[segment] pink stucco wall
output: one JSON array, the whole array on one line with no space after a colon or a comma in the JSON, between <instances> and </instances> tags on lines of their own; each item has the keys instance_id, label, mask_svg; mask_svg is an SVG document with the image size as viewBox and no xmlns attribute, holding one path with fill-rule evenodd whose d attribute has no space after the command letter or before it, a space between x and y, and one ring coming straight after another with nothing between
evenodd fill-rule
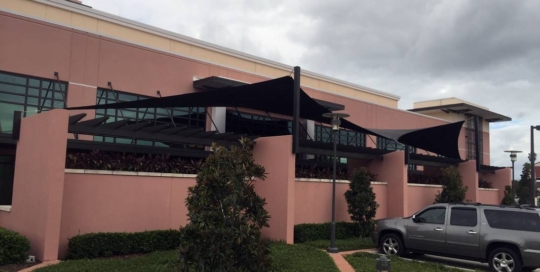
<instances>
[{"instance_id":1,"label":"pink stucco wall","mask_svg":"<svg viewBox=\"0 0 540 272\"><path fill-rule=\"evenodd\" d=\"M281 240L289 243L293 243L294 220L295 204L294 200L295 194L295 157L291 150L292 142L292 136L279 136L277 137L265 137L257 139L253 152L254 154L255 162L264 166L267 173L267 177L265 181L256 181L255 186L256 192L261 196L265 198L267 203L266 208L271 217L269 222L270 228L265 228L261 231L264 236L272 239Z\"/></svg>"},{"instance_id":2,"label":"pink stucco wall","mask_svg":"<svg viewBox=\"0 0 540 272\"><path fill-rule=\"evenodd\" d=\"M28 238L31 244L30 254L35 255L38 260L44 261L57 259L61 216L64 179L64 170L67 140L68 111L63 110L55 110L24 118L21 125L21 135L17 147L16 156L12 208L10 213L0 211L0 226L17 231Z\"/></svg>"},{"instance_id":3,"label":"pink stucco wall","mask_svg":"<svg viewBox=\"0 0 540 272\"><path fill-rule=\"evenodd\" d=\"M479 197L479 202L483 204L494 204L496 205L501 203L501 199L499 196L499 190L486 190L480 189L478 193Z\"/></svg>"},{"instance_id":4,"label":"pink stucco wall","mask_svg":"<svg viewBox=\"0 0 540 272\"><path fill-rule=\"evenodd\" d=\"M409 216L415 213L429 205L433 204L436 196L442 189L442 186L426 186L410 184L408 186L408 213L405 215Z\"/></svg>"},{"instance_id":5,"label":"pink stucco wall","mask_svg":"<svg viewBox=\"0 0 540 272\"><path fill-rule=\"evenodd\" d=\"M297 180L295 183L295 224L314 223L322 223L331 222L332 192L332 182L309 181ZM343 221L350 222L350 216L347 210L347 205L344 194L349 188L349 183L336 183L336 222ZM386 218L386 185L380 184L372 184L373 191L376 195L376 200L380 207L378 208L376 218Z\"/></svg>"},{"instance_id":6,"label":"pink stucco wall","mask_svg":"<svg viewBox=\"0 0 540 272\"><path fill-rule=\"evenodd\" d=\"M468 187L466 195L465 201L475 202L479 202L478 190L479 186L478 185L478 174L476 171L476 161L470 160L459 164L457 168L461 175L464 186Z\"/></svg>"},{"instance_id":7,"label":"pink stucco wall","mask_svg":"<svg viewBox=\"0 0 540 272\"><path fill-rule=\"evenodd\" d=\"M511 186L511 168L505 168L492 172L494 173L488 173L484 174L484 178L489 181L491 182L493 188L499 189L498 193L498 197L499 199L497 203L494 204L500 204L500 203L504 197L505 187L507 186Z\"/></svg>"},{"instance_id":8,"label":"pink stucco wall","mask_svg":"<svg viewBox=\"0 0 540 272\"><path fill-rule=\"evenodd\" d=\"M195 178L183 178L111 175L79 174L65 174L64 198L62 208L62 216L59 253L61 258L66 254L68 239L79 234L95 232L138 232L147 230L166 229L177 229L187 223L187 210L185 203L189 187L195 185Z\"/></svg>"},{"instance_id":9,"label":"pink stucco wall","mask_svg":"<svg viewBox=\"0 0 540 272\"><path fill-rule=\"evenodd\" d=\"M387 182L387 198L393 201L387 201L387 217L396 217L405 216L408 212L408 208L407 203L408 199L407 178L407 167L405 163L404 151L396 151L385 155L381 158L372 161L369 166L369 170L373 173L377 175L377 179L381 181Z\"/></svg>"}]
</instances>

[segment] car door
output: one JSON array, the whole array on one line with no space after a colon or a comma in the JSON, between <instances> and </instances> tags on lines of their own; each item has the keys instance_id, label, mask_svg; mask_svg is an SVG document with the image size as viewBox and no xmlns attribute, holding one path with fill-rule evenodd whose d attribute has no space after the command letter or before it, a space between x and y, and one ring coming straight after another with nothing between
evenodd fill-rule
<instances>
[{"instance_id":1,"label":"car door","mask_svg":"<svg viewBox=\"0 0 540 272\"><path fill-rule=\"evenodd\" d=\"M447 224L446 237L446 243L447 253L471 257L480 257L480 238L479 215L477 207L451 207L449 224Z\"/></svg>"},{"instance_id":2,"label":"car door","mask_svg":"<svg viewBox=\"0 0 540 272\"><path fill-rule=\"evenodd\" d=\"M446 215L447 207L437 206L439 207L432 207L422 211L414 216L412 220L407 225L407 247L413 249L435 252L444 253L446 252L445 241L446 230L445 229Z\"/></svg>"}]
</instances>

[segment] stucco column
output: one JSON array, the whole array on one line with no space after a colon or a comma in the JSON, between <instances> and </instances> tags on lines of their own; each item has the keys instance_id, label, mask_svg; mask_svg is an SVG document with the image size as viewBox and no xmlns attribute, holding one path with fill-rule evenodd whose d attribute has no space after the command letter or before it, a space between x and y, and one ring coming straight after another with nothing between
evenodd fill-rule
<instances>
[{"instance_id":1,"label":"stucco column","mask_svg":"<svg viewBox=\"0 0 540 272\"><path fill-rule=\"evenodd\" d=\"M374 159L370 164L369 169L372 173L377 174L377 181L387 182L387 213L388 217L400 217L408 215L408 208L407 201L415 201L408 199L407 168L405 162L404 151L396 151L383 156L381 159ZM382 207L385 203L379 203Z\"/></svg>"},{"instance_id":2,"label":"stucco column","mask_svg":"<svg viewBox=\"0 0 540 272\"><path fill-rule=\"evenodd\" d=\"M511 173L512 169L510 168L506 168L495 171L493 174L488 175L488 179L491 183L493 188L499 189L499 203L503 199L506 185L507 186L511 186Z\"/></svg>"},{"instance_id":3,"label":"stucco column","mask_svg":"<svg viewBox=\"0 0 540 272\"><path fill-rule=\"evenodd\" d=\"M9 216L0 220L0 224L20 233L28 238L31 244L30 255L35 255L38 260L45 261L58 259L58 254L61 218L63 196L68 123L69 113L65 110L53 110L22 119L20 138L17 145L12 206Z\"/></svg>"},{"instance_id":4,"label":"stucco column","mask_svg":"<svg viewBox=\"0 0 540 272\"><path fill-rule=\"evenodd\" d=\"M255 162L265 167L267 178L265 181L255 181L255 189L258 194L266 199L267 204L265 207L271 217L269 224L270 228L263 228L262 233L266 238L274 239L284 241L290 244L294 242L293 236L294 226L294 208L295 186L295 155L291 153L292 143L292 136L288 135L287 136L265 137L257 139L254 148L254 154Z\"/></svg>"},{"instance_id":5,"label":"stucco column","mask_svg":"<svg viewBox=\"0 0 540 272\"><path fill-rule=\"evenodd\" d=\"M461 175L463 183L463 185L468 187L466 195L465 201L470 201L474 203L479 202L479 197L478 174L476 170L476 160L469 160L458 165L457 169Z\"/></svg>"}]
</instances>

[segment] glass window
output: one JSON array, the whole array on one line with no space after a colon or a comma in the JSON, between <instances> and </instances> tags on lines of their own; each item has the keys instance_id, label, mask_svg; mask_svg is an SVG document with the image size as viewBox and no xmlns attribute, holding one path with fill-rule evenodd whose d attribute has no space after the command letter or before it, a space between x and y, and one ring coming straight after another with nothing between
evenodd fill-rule
<instances>
[{"instance_id":1,"label":"glass window","mask_svg":"<svg viewBox=\"0 0 540 272\"><path fill-rule=\"evenodd\" d=\"M26 77L18 76L10 74L0 73L0 82L8 83L13 84L22 85L26 85L27 78Z\"/></svg>"},{"instance_id":2,"label":"glass window","mask_svg":"<svg viewBox=\"0 0 540 272\"><path fill-rule=\"evenodd\" d=\"M51 86L51 90L47 89L51 81L22 75L16 75L8 73L0 72L0 133L11 133L12 129L13 111L22 111L24 116L34 115L37 111L37 107L43 106L43 110L48 110L54 108L64 108L65 104L62 95L66 93L67 84L63 82L59 83L55 81L56 91ZM43 98L48 90L48 98L59 96L58 100L53 101L49 99L45 100Z\"/></svg>"},{"instance_id":3,"label":"glass window","mask_svg":"<svg viewBox=\"0 0 540 272\"><path fill-rule=\"evenodd\" d=\"M11 104L3 102L0 102L0 133L11 133L13 128L13 119L14 111L24 111L24 105Z\"/></svg>"},{"instance_id":4,"label":"glass window","mask_svg":"<svg viewBox=\"0 0 540 272\"><path fill-rule=\"evenodd\" d=\"M152 108L130 108L128 109L106 109L96 110L96 117L110 116L106 123L124 120L130 121L134 123L143 121L155 124L171 124L171 117L166 109L160 108L156 109ZM205 129L206 125L206 108L189 108L171 108L168 112L184 114L180 115L173 114L174 123L178 126L182 126ZM147 99L151 97L103 89L98 89L96 99L96 104L106 104L117 103L117 97L119 102L124 101L134 101ZM146 141L106 137L94 137L95 141L113 142L130 144L134 142L141 145L166 146L166 144L162 144ZM156 111L161 114L156 116ZM197 109L196 113L193 109Z\"/></svg>"},{"instance_id":5,"label":"glass window","mask_svg":"<svg viewBox=\"0 0 540 272\"><path fill-rule=\"evenodd\" d=\"M472 227L477 225L477 211L476 209L466 208L452 208L451 213L450 223L451 225L460 226L468 226Z\"/></svg>"},{"instance_id":6,"label":"glass window","mask_svg":"<svg viewBox=\"0 0 540 272\"><path fill-rule=\"evenodd\" d=\"M440 224L445 224L446 208L444 207L436 207L438 208L434 208L424 211L418 215L416 217L419 223Z\"/></svg>"},{"instance_id":7,"label":"glass window","mask_svg":"<svg viewBox=\"0 0 540 272\"><path fill-rule=\"evenodd\" d=\"M538 213L534 212L503 211L501 210L491 210L487 209L483 210L489 225L493 228L502 229L524 231L536 232L540 232L540 217Z\"/></svg>"}]
</instances>

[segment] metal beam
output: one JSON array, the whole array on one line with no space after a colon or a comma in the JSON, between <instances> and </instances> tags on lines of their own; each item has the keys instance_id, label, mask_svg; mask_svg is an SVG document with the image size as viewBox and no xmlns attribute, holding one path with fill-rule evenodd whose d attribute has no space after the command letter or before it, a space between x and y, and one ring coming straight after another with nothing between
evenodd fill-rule
<instances>
[{"instance_id":1,"label":"metal beam","mask_svg":"<svg viewBox=\"0 0 540 272\"><path fill-rule=\"evenodd\" d=\"M293 101L293 122L292 126L293 142L293 146L292 150L293 154L297 154L299 147L299 141L300 137L299 133L299 129L300 101L300 83L301 71L299 65L294 68L294 78Z\"/></svg>"}]
</instances>

